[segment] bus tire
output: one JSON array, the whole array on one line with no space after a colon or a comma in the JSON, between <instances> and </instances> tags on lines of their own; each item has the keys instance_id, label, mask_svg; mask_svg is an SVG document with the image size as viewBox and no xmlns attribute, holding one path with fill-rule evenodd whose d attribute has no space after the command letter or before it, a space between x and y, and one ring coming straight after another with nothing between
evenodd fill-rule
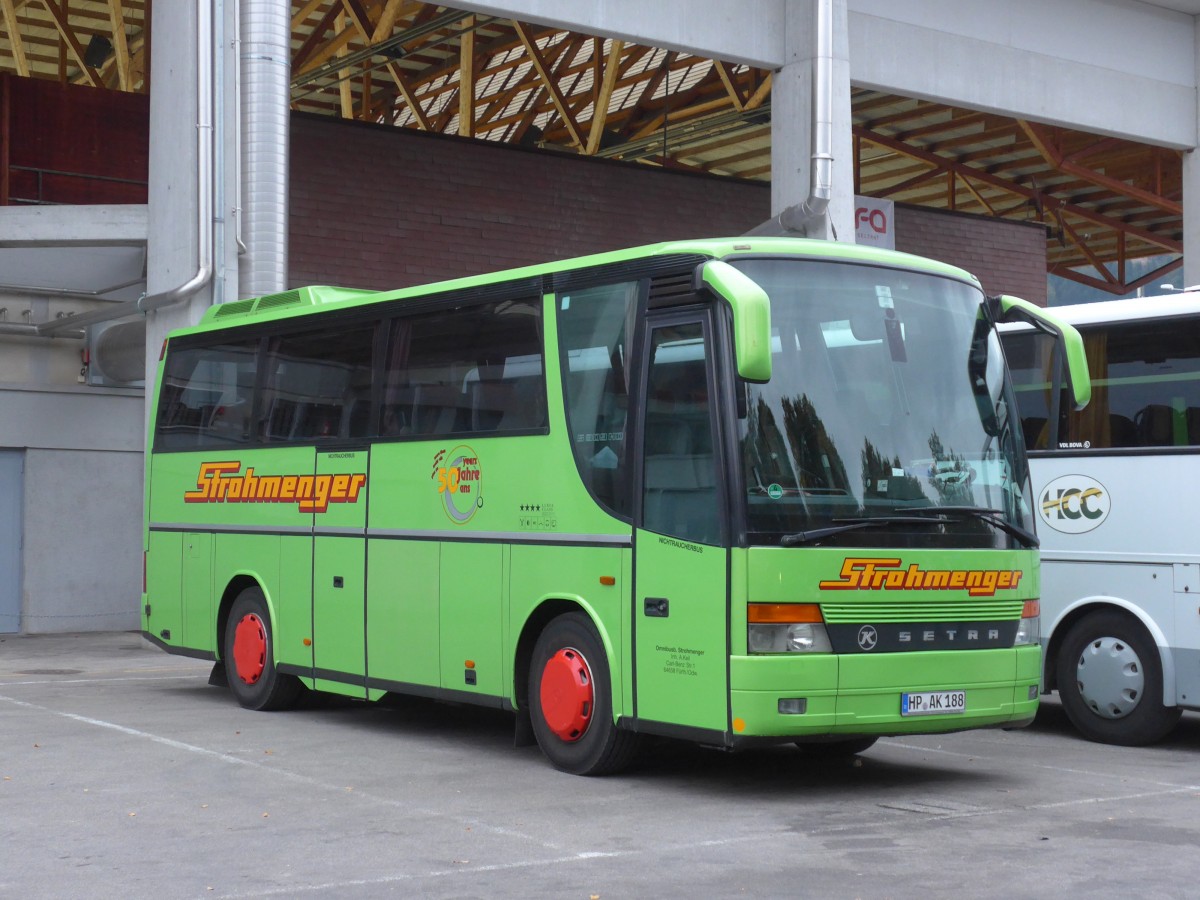
<instances>
[{"instance_id":1,"label":"bus tire","mask_svg":"<svg viewBox=\"0 0 1200 900\"><path fill-rule=\"evenodd\" d=\"M1122 746L1143 746L1157 742L1172 730L1180 719L1181 709L1164 705L1162 667L1157 647L1143 625L1128 614L1110 609L1088 614L1072 626L1065 637L1056 661L1057 684L1062 706L1072 724L1087 740Z\"/></svg>"},{"instance_id":2,"label":"bus tire","mask_svg":"<svg viewBox=\"0 0 1200 900\"><path fill-rule=\"evenodd\" d=\"M796 742L795 745L804 756L811 759L841 759L860 754L871 748L878 739L877 735L840 740L813 742Z\"/></svg>"},{"instance_id":3,"label":"bus tire","mask_svg":"<svg viewBox=\"0 0 1200 900\"><path fill-rule=\"evenodd\" d=\"M529 678L528 704L535 738L543 753L557 769L576 775L599 775L613 773L628 765L637 752L640 736L616 727L613 718L611 686L608 662L601 641L589 618L580 613L567 613L553 619L538 637L532 655Z\"/></svg>"},{"instance_id":4,"label":"bus tire","mask_svg":"<svg viewBox=\"0 0 1200 900\"><path fill-rule=\"evenodd\" d=\"M273 662L273 636L270 617L263 592L257 587L249 587L240 593L232 605L225 630L223 650L228 684L232 693L242 707L257 710L278 710L292 707L304 687L295 676L279 674Z\"/></svg>"}]
</instances>

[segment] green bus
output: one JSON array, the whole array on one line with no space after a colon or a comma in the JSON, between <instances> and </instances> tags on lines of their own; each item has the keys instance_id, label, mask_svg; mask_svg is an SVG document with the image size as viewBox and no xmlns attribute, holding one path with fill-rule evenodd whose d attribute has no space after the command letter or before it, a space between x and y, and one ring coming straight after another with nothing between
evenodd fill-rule
<instances>
[{"instance_id":1,"label":"green bus","mask_svg":"<svg viewBox=\"0 0 1200 900\"><path fill-rule=\"evenodd\" d=\"M667 243L384 293L314 286L211 307L197 326L173 332L164 344L154 393L146 478L144 636L169 652L207 659L243 707L286 708L306 688L374 701L393 692L514 710L519 742L535 741L554 766L579 775L614 771L629 762L644 734L676 737L729 749L789 742L814 755L859 753L879 736L1026 725L1035 715L1039 688L1038 564L1026 456L994 323L1017 315L1051 329L1087 388L1078 335L1013 297L987 298L972 275L935 261L850 245L785 238L733 238Z\"/></svg>"}]
</instances>

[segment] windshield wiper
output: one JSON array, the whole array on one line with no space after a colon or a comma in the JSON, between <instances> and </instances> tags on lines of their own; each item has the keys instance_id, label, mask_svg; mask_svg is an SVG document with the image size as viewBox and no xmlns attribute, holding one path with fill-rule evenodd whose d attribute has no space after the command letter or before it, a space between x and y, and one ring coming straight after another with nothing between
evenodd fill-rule
<instances>
[{"instance_id":1,"label":"windshield wiper","mask_svg":"<svg viewBox=\"0 0 1200 900\"><path fill-rule=\"evenodd\" d=\"M1039 539L1033 532L1004 520L1002 510L965 506L927 506L905 510L904 514L859 518L833 519L837 524L823 528L783 535L780 540L781 547L816 543L831 536L851 531L897 524L948 524L966 517L976 518L1020 540L1031 548L1039 547Z\"/></svg>"},{"instance_id":2,"label":"windshield wiper","mask_svg":"<svg viewBox=\"0 0 1200 900\"><path fill-rule=\"evenodd\" d=\"M1031 548L1038 548L1041 542L1035 533L1020 526L1013 524L1005 519L1001 509L964 506L930 506L905 510L908 514L918 517L928 516L931 521L950 521L946 516L971 517L976 518L1020 540Z\"/></svg>"},{"instance_id":3,"label":"windshield wiper","mask_svg":"<svg viewBox=\"0 0 1200 900\"><path fill-rule=\"evenodd\" d=\"M948 523L954 521L950 518L922 515L888 515L875 517L834 519L833 522L844 523L822 528L783 535L780 539L781 546L792 546L819 542L828 537L850 531L881 527L896 524L919 524L923 525Z\"/></svg>"}]
</instances>

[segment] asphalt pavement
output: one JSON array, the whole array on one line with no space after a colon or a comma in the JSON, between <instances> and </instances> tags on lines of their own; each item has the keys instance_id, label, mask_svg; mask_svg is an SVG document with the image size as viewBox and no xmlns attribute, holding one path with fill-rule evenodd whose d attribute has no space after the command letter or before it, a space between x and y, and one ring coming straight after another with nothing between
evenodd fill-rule
<instances>
[{"instance_id":1,"label":"asphalt pavement","mask_svg":"<svg viewBox=\"0 0 1200 900\"><path fill-rule=\"evenodd\" d=\"M1194 897L1200 866L1200 716L1187 715L1174 735L1154 748L1116 748L1076 738L1054 700L1044 704L1035 725L1024 730L886 739L853 761L815 762L786 747L732 754L664 741L651 746L633 771L605 778L579 778L554 771L535 747L514 747L511 715L418 699L376 705L312 696L299 709L280 713L245 712L224 689L207 686L210 663L167 655L132 633L0 637L0 898L247 898L280 897L578 898L889 897Z\"/></svg>"}]
</instances>

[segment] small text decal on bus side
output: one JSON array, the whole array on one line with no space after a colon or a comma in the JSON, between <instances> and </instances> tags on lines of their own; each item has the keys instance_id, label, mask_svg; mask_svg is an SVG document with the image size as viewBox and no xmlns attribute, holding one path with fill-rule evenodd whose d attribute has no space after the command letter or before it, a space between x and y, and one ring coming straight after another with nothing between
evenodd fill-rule
<instances>
[{"instance_id":1,"label":"small text decal on bus side","mask_svg":"<svg viewBox=\"0 0 1200 900\"><path fill-rule=\"evenodd\" d=\"M476 452L467 445L459 445L449 451L439 450L433 458L431 480L435 483L448 517L456 524L463 524L470 520L483 504L482 481L482 469Z\"/></svg>"},{"instance_id":2,"label":"small text decal on bus side","mask_svg":"<svg viewBox=\"0 0 1200 900\"><path fill-rule=\"evenodd\" d=\"M367 480L366 473L306 475L258 475L252 466L241 472L241 461L201 462L196 484L196 490L183 493L186 503L296 503L301 513L325 513L330 503L356 503Z\"/></svg>"},{"instance_id":3,"label":"small text decal on bus side","mask_svg":"<svg viewBox=\"0 0 1200 900\"><path fill-rule=\"evenodd\" d=\"M906 569L901 558L862 558L849 557L844 560L838 580L820 581L820 590L966 590L970 596L994 596L997 590L1011 590L1016 588L1023 574L1023 570L927 570L912 562Z\"/></svg>"}]
</instances>

